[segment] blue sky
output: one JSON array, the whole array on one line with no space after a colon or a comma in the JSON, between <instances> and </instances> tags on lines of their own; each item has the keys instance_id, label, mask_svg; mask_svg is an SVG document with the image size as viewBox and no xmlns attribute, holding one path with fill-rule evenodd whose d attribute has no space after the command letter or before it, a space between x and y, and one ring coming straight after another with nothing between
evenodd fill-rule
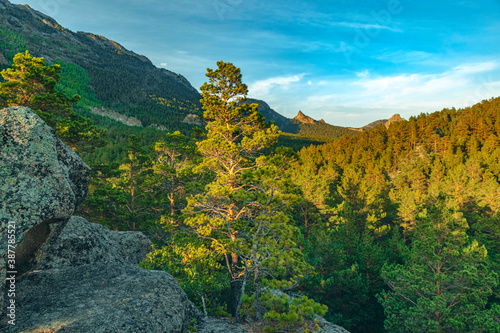
<instances>
[{"instance_id":1,"label":"blue sky","mask_svg":"<svg viewBox=\"0 0 500 333\"><path fill-rule=\"evenodd\" d=\"M278 0L45 0L23 0L11 2L28 5L51 16L69 30L97 33L118 42L134 52L145 55L156 65L182 74L198 89L205 80L206 67L215 68L217 60L229 61L241 68L243 80L249 87L249 97L265 100L275 110L288 117L294 117L299 110L312 117L335 125L361 127L377 119L388 118L397 112L407 119L422 112L432 112L447 107L463 107L500 95L500 0L465 1L415 0L322 0L316 1Z\"/></svg>"}]
</instances>

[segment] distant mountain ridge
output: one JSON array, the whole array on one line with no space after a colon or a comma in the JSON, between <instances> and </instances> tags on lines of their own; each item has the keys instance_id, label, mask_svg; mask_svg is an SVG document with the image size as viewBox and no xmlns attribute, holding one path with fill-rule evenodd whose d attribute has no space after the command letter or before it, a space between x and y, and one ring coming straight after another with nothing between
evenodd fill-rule
<instances>
[{"instance_id":1,"label":"distant mountain ridge","mask_svg":"<svg viewBox=\"0 0 500 333\"><path fill-rule=\"evenodd\" d=\"M96 105L89 105L95 110L109 110L96 113L132 126L142 125L173 130L183 126L200 125L201 121L186 121L201 113L200 94L184 76L162 68L158 68L146 57L128 50L118 43L103 36L91 33L73 32L63 27L52 18L26 5L15 5L6 0L0 0L0 69L7 67L15 54L29 49L32 56L43 57L47 63L63 62L79 66L89 78L90 89L100 102ZM327 124L322 119L317 121L299 111L295 118L289 119L275 111L264 100L248 99L245 103L258 103L260 111L268 121L273 121L283 132L325 139L333 139L346 134L352 135L359 130Z\"/></svg>"},{"instance_id":2,"label":"distant mountain ridge","mask_svg":"<svg viewBox=\"0 0 500 333\"><path fill-rule=\"evenodd\" d=\"M49 63L60 61L74 64L84 69L90 78L90 84L98 99L108 106L113 106L119 113L125 113L129 105L157 109L152 113L160 114L165 110L176 118L182 120L186 115L200 110L199 93L183 76L165 69L155 67L149 59L126 49L120 44L105 37L91 33L79 32L75 33L63 27L50 17L33 9L27 5L15 5L6 0L0 0L0 63L6 68L6 59L12 60L14 54L28 50L32 56L42 57ZM162 122L156 119L147 119L147 113L146 109L142 114L127 114L137 117L144 123Z\"/></svg>"},{"instance_id":3,"label":"distant mountain ridge","mask_svg":"<svg viewBox=\"0 0 500 333\"><path fill-rule=\"evenodd\" d=\"M325 140L334 139L342 136L346 134L351 135L356 134L355 130L344 127L327 124L323 119L317 121L306 115L302 111L298 111L297 116L291 119L285 117L274 110L264 101L256 99L248 99L244 102L250 104L255 103L259 105L259 112L263 114L267 121L274 121L277 126L284 132L313 138L317 138Z\"/></svg>"}]
</instances>

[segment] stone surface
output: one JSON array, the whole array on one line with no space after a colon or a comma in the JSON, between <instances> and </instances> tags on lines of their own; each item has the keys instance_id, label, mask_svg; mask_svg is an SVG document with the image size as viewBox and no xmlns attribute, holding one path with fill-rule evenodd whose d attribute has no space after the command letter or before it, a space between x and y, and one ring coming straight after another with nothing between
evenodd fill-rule
<instances>
[{"instance_id":1,"label":"stone surface","mask_svg":"<svg viewBox=\"0 0 500 333\"><path fill-rule=\"evenodd\" d=\"M138 119L134 117L129 117L121 114L112 110L102 107L90 107L89 109L91 113L106 117L107 117L114 120L129 126L143 127L142 122Z\"/></svg>"},{"instance_id":2,"label":"stone surface","mask_svg":"<svg viewBox=\"0 0 500 333\"><path fill-rule=\"evenodd\" d=\"M12 107L0 110L0 236L0 287L4 287L5 277L5 263L8 245L16 245L15 267L10 267L9 270L24 270L33 253L44 243L56 223L63 224L70 218L76 207L85 198L90 180L90 168L69 148L56 137L53 130L28 108L22 107Z\"/></svg>"},{"instance_id":3,"label":"stone surface","mask_svg":"<svg viewBox=\"0 0 500 333\"><path fill-rule=\"evenodd\" d=\"M317 316L317 318L319 321L319 325L322 329L318 332L321 333L349 333L349 331L340 326L336 325L325 320L324 318Z\"/></svg>"},{"instance_id":4,"label":"stone surface","mask_svg":"<svg viewBox=\"0 0 500 333\"><path fill-rule=\"evenodd\" d=\"M37 270L27 273L17 287L19 291L17 298L18 310L16 326L9 326L6 332L17 332L36 333L43 332L121 332L125 333L148 332L173 332L185 333L192 319L201 315L191 303L175 280L167 273L140 269L131 265L109 264L98 264L67 267L60 269Z\"/></svg>"},{"instance_id":5,"label":"stone surface","mask_svg":"<svg viewBox=\"0 0 500 333\"><path fill-rule=\"evenodd\" d=\"M401 114L395 114L384 124L386 128L389 128L391 124L399 122L406 120L399 115Z\"/></svg>"},{"instance_id":6,"label":"stone surface","mask_svg":"<svg viewBox=\"0 0 500 333\"><path fill-rule=\"evenodd\" d=\"M307 116L300 111L299 111L297 115L294 119L302 123L313 124L317 123L316 122L314 119L308 116Z\"/></svg>"},{"instance_id":7,"label":"stone surface","mask_svg":"<svg viewBox=\"0 0 500 333\"><path fill-rule=\"evenodd\" d=\"M203 120L200 118L195 114L188 114L183 120L182 122L185 123L194 125L199 126L203 126Z\"/></svg>"},{"instance_id":8,"label":"stone surface","mask_svg":"<svg viewBox=\"0 0 500 333\"><path fill-rule=\"evenodd\" d=\"M150 249L151 243L145 236L138 232L119 232L111 231L101 225L91 223L80 217L73 216L61 230L52 232L46 242L39 250L34 268L23 275L16 285L16 326L7 325L3 317L0 327L5 327L7 332L149 332L185 332L194 319L201 319L202 315L190 301L172 276L164 272L146 270L135 267Z\"/></svg>"},{"instance_id":9,"label":"stone surface","mask_svg":"<svg viewBox=\"0 0 500 333\"><path fill-rule=\"evenodd\" d=\"M151 251L151 243L148 238L139 232L114 232L102 225L88 222L84 218L73 216L54 240L50 240L39 249L40 255L37 261L36 269L43 269L60 268L68 266L111 264L127 264L138 265L147 253Z\"/></svg>"},{"instance_id":10,"label":"stone surface","mask_svg":"<svg viewBox=\"0 0 500 333\"><path fill-rule=\"evenodd\" d=\"M212 318L208 317L210 318L206 318L198 328L197 333L227 333L229 332L234 333L248 333L248 331L241 325L231 321Z\"/></svg>"}]
</instances>

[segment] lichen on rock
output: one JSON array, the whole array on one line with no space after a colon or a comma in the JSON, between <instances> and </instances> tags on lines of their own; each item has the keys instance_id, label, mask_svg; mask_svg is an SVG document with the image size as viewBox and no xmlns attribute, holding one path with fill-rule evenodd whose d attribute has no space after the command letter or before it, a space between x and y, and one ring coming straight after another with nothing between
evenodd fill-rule
<instances>
[{"instance_id":1,"label":"lichen on rock","mask_svg":"<svg viewBox=\"0 0 500 333\"><path fill-rule=\"evenodd\" d=\"M76 207L85 198L90 180L90 168L69 148L57 138L53 129L48 126L27 107L10 107L0 110L0 236L0 276L2 289L5 282L7 249L9 245L15 245L17 255L15 265L17 270L26 268L33 252L44 243L50 232L50 225L59 223L64 224L72 215ZM9 244L7 236L10 229L15 231L15 243ZM3 306L4 292L0 299ZM35 230L38 232L29 234L29 230Z\"/></svg>"}]
</instances>

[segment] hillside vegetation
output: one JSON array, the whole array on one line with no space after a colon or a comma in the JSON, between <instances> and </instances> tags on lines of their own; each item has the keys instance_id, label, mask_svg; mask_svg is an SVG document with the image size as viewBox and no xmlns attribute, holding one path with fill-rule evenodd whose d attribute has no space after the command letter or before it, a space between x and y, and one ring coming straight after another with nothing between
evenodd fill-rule
<instances>
[{"instance_id":1,"label":"hillside vegetation","mask_svg":"<svg viewBox=\"0 0 500 333\"><path fill-rule=\"evenodd\" d=\"M175 277L190 299L207 315L232 317L239 322L250 322L263 332L318 331L317 314L354 332L500 332L500 295L498 274L500 267L500 96L463 109L447 109L402 120L360 131L338 128L300 114L293 121L276 114L269 106L243 103L248 91L239 68L228 62L219 61L214 69L207 68L207 80L198 93L182 76L156 68L146 59L99 35L69 32L48 17L31 9L0 0L0 44L4 69L0 89L0 108L15 105L29 106L93 167L89 193L77 214L115 230L141 231L156 244L141 267L167 271ZM103 107L139 119L144 127L127 125L89 112L89 106ZM187 114L199 114L204 121L203 129L181 122ZM293 133L281 134L277 124ZM34 58L24 48L34 49Z\"/></svg>"}]
</instances>

